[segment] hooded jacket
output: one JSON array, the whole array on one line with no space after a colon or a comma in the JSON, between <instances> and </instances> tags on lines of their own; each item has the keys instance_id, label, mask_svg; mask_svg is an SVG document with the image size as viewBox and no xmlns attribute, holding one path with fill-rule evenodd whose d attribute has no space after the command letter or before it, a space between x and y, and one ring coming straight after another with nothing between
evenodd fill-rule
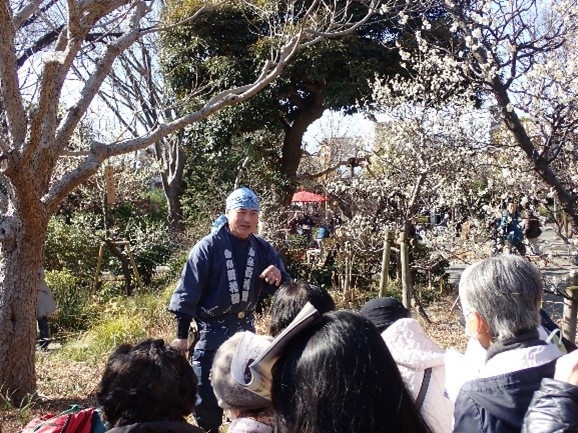
<instances>
[{"instance_id":1,"label":"hooded jacket","mask_svg":"<svg viewBox=\"0 0 578 433\"><path fill-rule=\"evenodd\" d=\"M454 419L454 433L519 433L522 428L523 419L535 391L539 389L541 379L546 378L553 378L556 360L562 354L554 344L548 344L536 339L525 346L502 351L489 358L480 372L480 378L464 383L458 395L455 406Z\"/></svg>"},{"instance_id":2,"label":"hooded jacket","mask_svg":"<svg viewBox=\"0 0 578 433\"><path fill-rule=\"evenodd\" d=\"M49 316L54 313L57 309L53 295L46 282L44 278L44 271L42 268L41 273L41 280L39 290L37 306L37 318L47 316Z\"/></svg>"},{"instance_id":3,"label":"hooded jacket","mask_svg":"<svg viewBox=\"0 0 578 433\"><path fill-rule=\"evenodd\" d=\"M393 357L399 369L404 382L415 402L422 390L423 394L423 402L419 409L425 420L435 433L448 433L452 431L453 404L445 394L445 379L444 352L434 341L429 338L418 322L410 318L404 318L396 321L381 334ZM426 374L430 376L426 380Z\"/></svg>"}]
</instances>

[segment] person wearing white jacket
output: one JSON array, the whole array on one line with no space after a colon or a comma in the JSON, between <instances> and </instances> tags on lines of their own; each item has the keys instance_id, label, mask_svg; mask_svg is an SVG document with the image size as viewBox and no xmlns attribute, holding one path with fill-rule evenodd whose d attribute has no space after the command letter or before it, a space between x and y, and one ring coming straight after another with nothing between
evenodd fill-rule
<instances>
[{"instance_id":1,"label":"person wearing white jacket","mask_svg":"<svg viewBox=\"0 0 578 433\"><path fill-rule=\"evenodd\" d=\"M428 337L418 322L410 318L404 318L396 321L381 334L393 357L399 369L405 384L414 399L426 421L435 433L448 433L452 431L452 425L454 406L445 393L445 381L444 350Z\"/></svg>"},{"instance_id":2,"label":"person wearing white jacket","mask_svg":"<svg viewBox=\"0 0 578 433\"><path fill-rule=\"evenodd\" d=\"M444 361L444 351L434 341L430 339L417 321L411 318L408 310L395 298L382 297L370 300L361 308L360 313L369 319L382 331L381 335L392 355L400 371L403 381L428 425L436 433L452 433L454 405L445 392L445 381L446 377Z\"/></svg>"}]
</instances>

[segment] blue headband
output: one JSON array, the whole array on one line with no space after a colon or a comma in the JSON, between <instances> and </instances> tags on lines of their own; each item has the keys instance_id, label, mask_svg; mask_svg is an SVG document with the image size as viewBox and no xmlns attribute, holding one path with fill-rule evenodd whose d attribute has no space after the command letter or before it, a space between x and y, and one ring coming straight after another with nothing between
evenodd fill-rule
<instances>
[{"instance_id":1,"label":"blue headband","mask_svg":"<svg viewBox=\"0 0 578 433\"><path fill-rule=\"evenodd\" d=\"M240 208L254 210L260 211L260 204L259 199L253 191L246 187L242 187L234 191L227 197L226 202L226 211L233 209L238 209Z\"/></svg>"},{"instance_id":2,"label":"blue headband","mask_svg":"<svg viewBox=\"0 0 578 433\"><path fill-rule=\"evenodd\" d=\"M227 219L226 215L222 214L212 223L212 226L211 233L217 233L224 225L228 223L228 219Z\"/></svg>"}]
</instances>

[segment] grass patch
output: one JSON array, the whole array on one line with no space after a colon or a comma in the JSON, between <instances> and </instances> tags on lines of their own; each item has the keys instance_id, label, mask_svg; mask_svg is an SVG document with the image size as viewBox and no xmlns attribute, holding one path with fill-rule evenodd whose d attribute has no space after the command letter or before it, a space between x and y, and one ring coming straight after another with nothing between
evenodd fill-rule
<instances>
[{"instance_id":1,"label":"grass patch","mask_svg":"<svg viewBox=\"0 0 578 433\"><path fill-rule=\"evenodd\" d=\"M67 335L58 348L53 347L47 352L37 352L36 363L38 394L28 399L19 407L14 407L0 387L0 423L3 433L18 433L30 419L49 412L57 413L66 409L72 404L81 404L87 406L96 406L95 389L100 380L108 356L120 343L136 343L145 338L162 338L168 343L175 337L175 321L173 315L166 309L175 286L174 280L160 290L138 292L132 297L117 296L93 302L90 306L91 314L90 327L85 331ZM463 329L449 309L452 298L437 300L426 308L432 323L427 323L413 310L413 315L424 327L427 333L443 348L452 347L464 350L466 341ZM377 296L377 292L361 291L357 290L347 293L332 289L331 293L339 309L358 309L369 299ZM270 319L265 308L265 312L256 316L256 331L264 335L268 331ZM387 295L397 295L397 287L391 282L391 290ZM225 426L220 431L227 431Z\"/></svg>"},{"instance_id":2,"label":"grass patch","mask_svg":"<svg viewBox=\"0 0 578 433\"><path fill-rule=\"evenodd\" d=\"M59 345L54 345L46 352L37 352L36 367L38 394L28 398L21 407L15 407L10 401L9 396L4 394L0 387L0 423L3 433L13 433L20 432L26 423L33 418L49 412L58 413L76 403L88 406L96 406L95 389L100 380L108 356L121 343L135 343L146 338L162 338L169 343L175 335L175 323L173 315L167 311L167 306L174 287L173 283L161 290L139 293L132 297L115 297L101 303L93 303L90 307L92 314L91 326L86 332L68 333L65 340L56 335Z\"/></svg>"},{"instance_id":3,"label":"grass patch","mask_svg":"<svg viewBox=\"0 0 578 433\"><path fill-rule=\"evenodd\" d=\"M31 417L31 410L33 406L34 402L34 396L29 396L24 400L20 406L15 406L12 402L10 398L11 396L0 386L0 413L6 412L8 413L12 413L15 420L20 424L25 425Z\"/></svg>"},{"instance_id":4,"label":"grass patch","mask_svg":"<svg viewBox=\"0 0 578 433\"><path fill-rule=\"evenodd\" d=\"M80 335L77 339L71 340L65 344L60 352L61 356L73 361L94 363L96 359L106 358L110 352L121 344L128 343L134 344L146 338L162 338L166 341L171 341L174 331L174 322L173 315L167 311L167 306L173 290L172 286L158 292L144 292L131 297L116 297L111 299L102 307L98 317L89 330Z\"/></svg>"}]
</instances>

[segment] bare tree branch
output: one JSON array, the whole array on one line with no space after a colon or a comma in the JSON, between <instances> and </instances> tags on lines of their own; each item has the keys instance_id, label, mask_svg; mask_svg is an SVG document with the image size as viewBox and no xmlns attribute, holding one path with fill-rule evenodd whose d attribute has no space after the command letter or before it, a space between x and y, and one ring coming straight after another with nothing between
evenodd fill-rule
<instances>
[{"instance_id":1,"label":"bare tree branch","mask_svg":"<svg viewBox=\"0 0 578 433\"><path fill-rule=\"evenodd\" d=\"M355 166L359 166L363 162L369 163L370 159L370 155L365 155L367 156L350 158L340 161L325 169L319 172L315 173L304 173L298 177L302 179L314 179L322 177L337 170L338 168L350 165L353 163Z\"/></svg>"},{"instance_id":2,"label":"bare tree branch","mask_svg":"<svg viewBox=\"0 0 578 433\"><path fill-rule=\"evenodd\" d=\"M31 1L23 8L15 14L14 13L13 24L15 29L20 29L24 25L25 21L30 19L30 17L34 15L38 10L43 1L44 0L35 0ZM53 0L49 6L58 0Z\"/></svg>"},{"instance_id":3,"label":"bare tree branch","mask_svg":"<svg viewBox=\"0 0 578 433\"><path fill-rule=\"evenodd\" d=\"M263 67L261 73L253 83L221 92L210 99L201 109L168 123L161 124L155 129L140 137L109 144L109 145L96 142L92 144L90 156L75 170L54 184L49 191L50 201L50 208L54 208L70 192L78 185L93 175L104 160L116 155L120 155L146 148L157 141L186 125L203 120L214 112L230 105L239 103L249 99L274 80L281 72L298 47L299 36L295 36L289 40L281 51L277 63L273 65L269 60Z\"/></svg>"},{"instance_id":4,"label":"bare tree branch","mask_svg":"<svg viewBox=\"0 0 578 433\"><path fill-rule=\"evenodd\" d=\"M146 14L148 8L143 2L139 2L134 8L129 27L130 31L113 43L108 46L102 58L81 92L81 96L78 102L72 107L68 111L58 128L55 139L55 147L61 149L66 145L73 133L75 128L93 100L111 69L114 61L121 53L138 40L141 35L138 23L142 17Z\"/></svg>"},{"instance_id":5,"label":"bare tree branch","mask_svg":"<svg viewBox=\"0 0 578 433\"><path fill-rule=\"evenodd\" d=\"M14 38L14 27L10 25L1 25L0 28L0 61L0 90L2 94L2 106L5 113L5 117L8 127L8 132L12 141L12 146L22 146L26 133L25 123L21 120L25 118L25 112L22 100L17 73L17 65L15 53ZM10 5L8 1L2 0L0 3L0 22L11 23L11 16Z\"/></svg>"}]
</instances>

